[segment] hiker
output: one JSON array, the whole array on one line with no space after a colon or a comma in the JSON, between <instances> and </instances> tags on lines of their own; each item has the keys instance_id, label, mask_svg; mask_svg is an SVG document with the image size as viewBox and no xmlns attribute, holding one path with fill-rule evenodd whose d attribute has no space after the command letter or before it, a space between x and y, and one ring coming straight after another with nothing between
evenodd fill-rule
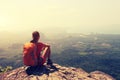
<instances>
[{"instance_id":1,"label":"hiker","mask_svg":"<svg viewBox=\"0 0 120 80\"><path fill-rule=\"evenodd\" d=\"M24 64L28 66L40 66L47 62L47 66L48 65L52 66L52 62L50 58L51 56L51 52L50 45L42 43L43 42L39 42L40 36L39 32L38 31L34 31L32 34L32 38L33 38L30 42L25 44L24 46L23 53Z\"/></svg>"}]
</instances>

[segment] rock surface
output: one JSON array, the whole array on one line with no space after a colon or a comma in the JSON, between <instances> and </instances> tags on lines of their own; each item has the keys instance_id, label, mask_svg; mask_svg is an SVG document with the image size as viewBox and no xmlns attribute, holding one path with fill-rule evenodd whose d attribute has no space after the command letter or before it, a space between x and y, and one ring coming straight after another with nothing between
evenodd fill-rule
<instances>
[{"instance_id":1,"label":"rock surface","mask_svg":"<svg viewBox=\"0 0 120 80\"><path fill-rule=\"evenodd\" d=\"M88 73L82 69L78 68L77 70L77 68L69 67L63 67L57 64L53 64L55 65L51 67L46 66L46 65L39 67L32 68L24 66L8 72L0 74L0 80L115 80L114 78L109 75L104 73L100 71L96 71L89 73Z\"/></svg>"}]
</instances>

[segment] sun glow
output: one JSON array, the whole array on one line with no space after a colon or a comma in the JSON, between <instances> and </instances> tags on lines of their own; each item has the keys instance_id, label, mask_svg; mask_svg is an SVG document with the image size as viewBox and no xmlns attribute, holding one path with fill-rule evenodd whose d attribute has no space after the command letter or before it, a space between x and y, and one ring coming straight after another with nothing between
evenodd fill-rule
<instances>
[{"instance_id":1,"label":"sun glow","mask_svg":"<svg viewBox=\"0 0 120 80\"><path fill-rule=\"evenodd\" d=\"M0 31L4 30L14 32L28 31L39 30L45 33L46 32L51 33L61 33L65 32L74 33L92 33L90 32L97 33L120 33L120 4L119 6L120 0L114 0L116 1L110 0L0 0Z\"/></svg>"},{"instance_id":2,"label":"sun glow","mask_svg":"<svg viewBox=\"0 0 120 80\"><path fill-rule=\"evenodd\" d=\"M8 17L4 16L0 16L0 27L4 27L5 26L9 23L11 22Z\"/></svg>"},{"instance_id":3,"label":"sun glow","mask_svg":"<svg viewBox=\"0 0 120 80\"><path fill-rule=\"evenodd\" d=\"M0 16L0 30L7 30L11 28L13 26L15 26L13 25L17 22L13 21L15 20L8 16Z\"/></svg>"}]
</instances>

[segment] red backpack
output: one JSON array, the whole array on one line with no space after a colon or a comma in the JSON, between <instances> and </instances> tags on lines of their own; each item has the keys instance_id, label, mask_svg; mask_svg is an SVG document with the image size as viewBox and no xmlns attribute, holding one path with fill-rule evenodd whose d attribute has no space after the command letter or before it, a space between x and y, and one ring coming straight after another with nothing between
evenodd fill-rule
<instances>
[{"instance_id":1,"label":"red backpack","mask_svg":"<svg viewBox=\"0 0 120 80\"><path fill-rule=\"evenodd\" d=\"M24 65L29 66L36 66L38 62L37 59L37 53L36 55L37 46L33 43L26 43L23 48L23 59Z\"/></svg>"}]
</instances>

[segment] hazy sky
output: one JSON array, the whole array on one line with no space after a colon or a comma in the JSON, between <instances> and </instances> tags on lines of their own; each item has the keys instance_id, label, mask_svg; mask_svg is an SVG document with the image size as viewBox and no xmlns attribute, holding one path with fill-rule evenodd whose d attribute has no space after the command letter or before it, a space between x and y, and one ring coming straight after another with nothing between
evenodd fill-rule
<instances>
[{"instance_id":1,"label":"hazy sky","mask_svg":"<svg viewBox=\"0 0 120 80\"><path fill-rule=\"evenodd\" d=\"M0 31L20 32L25 31L41 30L43 32L66 32L64 31L70 32L91 33L89 32L108 33L120 33L120 0L0 0Z\"/></svg>"}]
</instances>

